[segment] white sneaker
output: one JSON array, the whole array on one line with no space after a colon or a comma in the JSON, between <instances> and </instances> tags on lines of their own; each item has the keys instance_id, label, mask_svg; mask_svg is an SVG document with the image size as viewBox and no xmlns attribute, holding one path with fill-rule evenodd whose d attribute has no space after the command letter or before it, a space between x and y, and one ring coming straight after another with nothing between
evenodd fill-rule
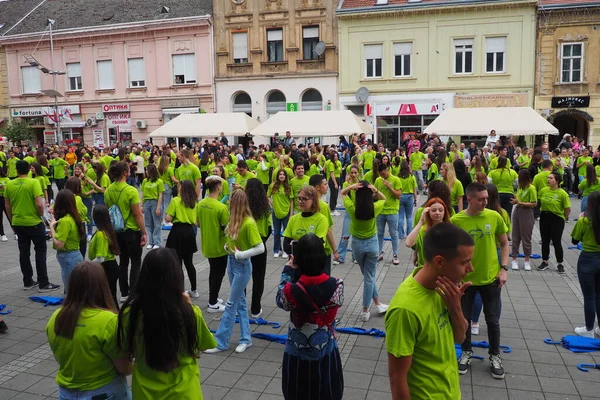
<instances>
[{"instance_id":1,"label":"white sneaker","mask_svg":"<svg viewBox=\"0 0 600 400\"><path fill-rule=\"evenodd\" d=\"M196 289L196 291L188 290L188 292L189 296L195 298L199 298L199 294L198 293Z\"/></svg>"},{"instance_id":2,"label":"white sneaker","mask_svg":"<svg viewBox=\"0 0 600 400\"><path fill-rule=\"evenodd\" d=\"M149 243L146 247L146 249L152 249L153 246L150 244Z\"/></svg>"},{"instance_id":3,"label":"white sneaker","mask_svg":"<svg viewBox=\"0 0 600 400\"><path fill-rule=\"evenodd\" d=\"M333 260L332 263L332 265L338 265L341 263L339 261Z\"/></svg>"},{"instance_id":4,"label":"white sneaker","mask_svg":"<svg viewBox=\"0 0 600 400\"><path fill-rule=\"evenodd\" d=\"M378 305L376 305L376 310L378 314L382 314L386 312L388 310L389 306L389 305L381 303Z\"/></svg>"},{"instance_id":5,"label":"white sneaker","mask_svg":"<svg viewBox=\"0 0 600 400\"><path fill-rule=\"evenodd\" d=\"M203 352L206 354L213 354L225 351L225 350L217 348L212 348L214 349L208 349Z\"/></svg>"},{"instance_id":6,"label":"white sneaker","mask_svg":"<svg viewBox=\"0 0 600 400\"><path fill-rule=\"evenodd\" d=\"M474 335L479 335L479 323L472 323L471 326L471 334Z\"/></svg>"},{"instance_id":7,"label":"white sneaker","mask_svg":"<svg viewBox=\"0 0 600 400\"><path fill-rule=\"evenodd\" d=\"M222 304L219 303L215 305L208 305L207 310L208 313L221 313L225 311L225 306Z\"/></svg>"},{"instance_id":8,"label":"white sneaker","mask_svg":"<svg viewBox=\"0 0 600 400\"><path fill-rule=\"evenodd\" d=\"M245 344L240 344L236 347L235 352L238 353L242 353L246 351L247 349L248 348L252 346L252 343L243 343Z\"/></svg>"},{"instance_id":9,"label":"white sneaker","mask_svg":"<svg viewBox=\"0 0 600 400\"><path fill-rule=\"evenodd\" d=\"M93 236L88 234L86 237L87 242L89 243L91 241L92 237Z\"/></svg>"},{"instance_id":10,"label":"white sneaker","mask_svg":"<svg viewBox=\"0 0 600 400\"><path fill-rule=\"evenodd\" d=\"M281 256L282 258L286 258L287 259L289 257L287 253L284 251L282 251Z\"/></svg>"},{"instance_id":11,"label":"white sneaker","mask_svg":"<svg viewBox=\"0 0 600 400\"><path fill-rule=\"evenodd\" d=\"M6 235L2 235L0 238L1 241L3 242L7 242L8 240Z\"/></svg>"},{"instance_id":12,"label":"white sneaker","mask_svg":"<svg viewBox=\"0 0 600 400\"><path fill-rule=\"evenodd\" d=\"M600 337L600 327L596 327L598 328L595 328L594 333L595 331L596 336Z\"/></svg>"},{"instance_id":13,"label":"white sneaker","mask_svg":"<svg viewBox=\"0 0 600 400\"><path fill-rule=\"evenodd\" d=\"M128 297L126 296L121 296L119 300L119 302L122 304L126 302L124 301L126 301Z\"/></svg>"},{"instance_id":14,"label":"white sneaker","mask_svg":"<svg viewBox=\"0 0 600 400\"><path fill-rule=\"evenodd\" d=\"M594 331L593 329L588 331L586 327L576 327L574 330L575 333L579 336L590 338L594 338Z\"/></svg>"},{"instance_id":15,"label":"white sneaker","mask_svg":"<svg viewBox=\"0 0 600 400\"><path fill-rule=\"evenodd\" d=\"M526 271L530 271L532 270L531 265L529 261L525 261L524 266L524 270Z\"/></svg>"},{"instance_id":16,"label":"white sneaker","mask_svg":"<svg viewBox=\"0 0 600 400\"><path fill-rule=\"evenodd\" d=\"M17 242L18 238L18 235L16 234L15 233L14 238Z\"/></svg>"},{"instance_id":17,"label":"white sneaker","mask_svg":"<svg viewBox=\"0 0 600 400\"><path fill-rule=\"evenodd\" d=\"M164 226L168 227L172 227L173 225L173 223L171 222L167 223L166 222Z\"/></svg>"},{"instance_id":18,"label":"white sneaker","mask_svg":"<svg viewBox=\"0 0 600 400\"><path fill-rule=\"evenodd\" d=\"M512 271L513 270L519 270L519 266L517 261L515 260L513 260L511 264Z\"/></svg>"},{"instance_id":19,"label":"white sneaker","mask_svg":"<svg viewBox=\"0 0 600 400\"><path fill-rule=\"evenodd\" d=\"M262 315L263 311L262 308L258 314L251 314L251 318L253 319L257 319Z\"/></svg>"},{"instance_id":20,"label":"white sneaker","mask_svg":"<svg viewBox=\"0 0 600 400\"><path fill-rule=\"evenodd\" d=\"M279 258L280 257L280 253L278 252L276 253L274 253L273 258Z\"/></svg>"},{"instance_id":21,"label":"white sneaker","mask_svg":"<svg viewBox=\"0 0 600 400\"><path fill-rule=\"evenodd\" d=\"M155 245L151 248L154 249L158 249L161 247L159 245Z\"/></svg>"},{"instance_id":22,"label":"white sneaker","mask_svg":"<svg viewBox=\"0 0 600 400\"><path fill-rule=\"evenodd\" d=\"M370 313L368 310L367 312L361 311L360 315L360 319L364 322L368 322L370 318Z\"/></svg>"}]
</instances>

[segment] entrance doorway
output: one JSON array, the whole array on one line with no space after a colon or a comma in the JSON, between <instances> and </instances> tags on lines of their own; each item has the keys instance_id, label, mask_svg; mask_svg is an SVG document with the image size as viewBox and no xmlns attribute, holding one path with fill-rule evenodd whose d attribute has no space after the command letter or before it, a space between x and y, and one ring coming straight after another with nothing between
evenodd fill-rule
<instances>
[{"instance_id":1,"label":"entrance doorway","mask_svg":"<svg viewBox=\"0 0 600 400\"><path fill-rule=\"evenodd\" d=\"M559 135L549 135L549 147L552 149L557 147L565 134L569 134L580 139L583 139L585 144L588 145L589 127L589 122L593 121L593 117L587 113L579 110L563 110L553 115L549 118L550 122L559 130Z\"/></svg>"}]
</instances>

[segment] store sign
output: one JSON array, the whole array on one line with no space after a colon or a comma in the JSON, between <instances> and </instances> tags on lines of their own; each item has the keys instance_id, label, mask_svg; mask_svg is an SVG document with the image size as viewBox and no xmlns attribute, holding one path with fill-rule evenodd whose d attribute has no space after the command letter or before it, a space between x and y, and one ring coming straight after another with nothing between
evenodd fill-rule
<instances>
[{"instance_id":1,"label":"store sign","mask_svg":"<svg viewBox=\"0 0 600 400\"><path fill-rule=\"evenodd\" d=\"M528 93L517 93L515 94L493 94L471 95L456 95L454 101L455 108L485 108L508 107L521 107L528 106Z\"/></svg>"},{"instance_id":2,"label":"store sign","mask_svg":"<svg viewBox=\"0 0 600 400\"><path fill-rule=\"evenodd\" d=\"M558 108L581 107L589 107L590 103L590 96L570 96L566 97L552 97L552 101L551 106L553 108Z\"/></svg>"},{"instance_id":3,"label":"store sign","mask_svg":"<svg viewBox=\"0 0 600 400\"><path fill-rule=\"evenodd\" d=\"M437 103L413 103L391 104L377 104L374 106L376 115L377 117L384 116L411 115L439 115L442 109L441 104L436 102ZM367 110L368 116L371 116L372 108L368 106Z\"/></svg>"},{"instance_id":4,"label":"store sign","mask_svg":"<svg viewBox=\"0 0 600 400\"><path fill-rule=\"evenodd\" d=\"M104 137L104 131L101 129L93 129L92 132L94 147L99 149L103 149L105 148Z\"/></svg>"},{"instance_id":5,"label":"store sign","mask_svg":"<svg viewBox=\"0 0 600 400\"><path fill-rule=\"evenodd\" d=\"M120 127L125 128L129 128L131 125L131 118L130 113L109 113L105 115L107 127L112 128Z\"/></svg>"},{"instance_id":6,"label":"store sign","mask_svg":"<svg viewBox=\"0 0 600 400\"><path fill-rule=\"evenodd\" d=\"M113 104L104 104L102 107L103 112L106 113L121 113L130 112L130 107L129 103L115 103Z\"/></svg>"},{"instance_id":7,"label":"store sign","mask_svg":"<svg viewBox=\"0 0 600 400\"><path fill-rule=\"evenodd\" d=\"M57 133L53 130L44 130L43 135L44 139L44 143L49 144L54 144L55 142L55 133Z\"/></svg>"},{"instance_id":8,"label":"store sign","mask_svg":"<svg viewBox=\"0 0 600 400\"><path fill-rule=\"evenodd\" d=\"M162 109L171 108L181 108L196 107L200 107L200 99L178 99L176 100L166 100L160 101L160 106Z\"/></svg>"},{"instance_id":9,"label":"store sign","mask_svg":"<svg viewBox=\"0 0 600 400\"><path fill-rule=\"evenodd\" d=\"M48 117L52 118L55 113L54 107L27 107L25 108L15 108L11 109L11 113L13 117ZM58 115L68 119L72 121L71 114L80 114L80 105L66 105L64 106L58 106Z\"/></svg>"}]
</instances>

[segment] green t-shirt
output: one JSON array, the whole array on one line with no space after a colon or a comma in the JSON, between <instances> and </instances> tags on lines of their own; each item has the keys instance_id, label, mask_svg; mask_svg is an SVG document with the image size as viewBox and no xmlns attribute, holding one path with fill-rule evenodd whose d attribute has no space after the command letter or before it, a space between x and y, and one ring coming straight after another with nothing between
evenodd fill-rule
<instances>
[{"instance_id":1,"label":"green t-shirt","mask_svg":"<svg viewBox=\"0 0 600 400\"><path fill-rule=\"evenodd\" d=\"M421 269L417 268L404 280L393 297L385 317L386 344L387 352L397 358L411 356L412 360L407 379L411 399L430 400L459 400L461 396L453 330L448 310L441 297L435 290L426 289L417 282L414 277Z\"/></svg>"},{"instance_id":2,"label":"green t-shirt","mask_svg":"<svg viewBox=\"0 0 600 400\"><path fill-rule=\"evenodd\" d=\"M255 174L249 171L247 171L245 175L242 176L242 175L238 173L235 178L235 183L240 186L245 187L249 179L256 178Z\"/></svg>"},{"instance_id":3,"label":"green t-shirt","mask_svg":"<svg viewBox=\"0 0 600 400\"><path fill-rule=\"evenodd\" d=\"M10 180L8 177L0 177L0 196L4 196L5 190L7 185ZM4 201L3 199L2 201Z\"/></svg>"},{"instance_id":4,"label":"green t-shirt","mask_svg":"<svg viewBox=\"0 0 600 400\"><path fill-rule=\"evenodd\" d=\"M363 153L362 152L363 165L364 169L369 170L371 170L373 165L373 161L375 158L377 153L375 151L371 150L372 151L367 151Z\"/></svg>"},{"instance_id":5,"label":"green t-shirt","mask_svg":"<svg viewBox=\"0 0 600 400\"><path fill-rule=\"evenodd\" d=\"M303 217L302 214L296 214L291 217L285 230L283 236L297 241L306 234L312 233L321 238L326 244L329 224L326 218L320 213L315 213L312 215L307 217Z\"/></svg>"},{"instance_id":6,"label":"green t-shirt","mask_svg":"<svg viewBox=\"0 0 600 400\"><path fill-rule=\"evenodd\" d=\"M588 185L588 182L586 177L578 186L578 189L583 192L583 196L587 196L593 192L595 191L599 191L600 189L600 179L597 180L596 184L592 185Z\"/></svg>"},{"instance_id":7,"label":"green t-shirt","mask_svg":"<svg viewBox=\"0 0 600 400\"><path fill-rule=\"evenodd\" d=\"M451 222L465 231L472 237L475 242L475 247L472 259L472 263L474 271L468 274L464 277L463 282L471 281L474 286L482 286L490 284L495 280L500 270L500 265L498 261L496 241L497 235L508 233L508 228L504 222L501 215L494 210L485 209L476 216L467 216L465 211L456 214L451 218Z\"/></svg>"},{"instance_id":8,"label":"green t-shirt","mask_svg":"<svg viewBox=\"0 0 600 400\"><path fill-rule=\"evenodd\" d=\"M273 204L273 208L276 218L282 219L289 215L290 211L291 203L291 199L295 198L291 187L289 193L286 195L283 185L280 185L276 193L273 193L273 183L269 188L268 195L272 200Z\"/></svg>"},{"instance_id":9,"label":"green t-shirt","mask_svg":"<svg viewBox=\"0 0 600 400\"><path fill-rule=\"evenodd\" d=\"M320 174L321 172L319 168L316 164L311 164L309 170L305 172L305 176L306 175L310 177L317 174Z\"/></svg>"},{"instance_id":10,"label":"green t-shirt","mask_svg":"<svg viewBox=\"0 0 600 400\"><path fill-rule=\"evenodd\" d=\"M542 171L535 175L534 179L533 179L532 183L534 186L539 198L539 195L542 189L548 187L548 176L550 175L551 171Z\"/></svg>"},{"instance_id":11,"label":"green t-shirt","mask_svg":"<svg viewBox=\"0 0 600 400\"><path fill-rule=\"evenodd\" d=\"M176 177L179 181L190 180L193 184L195 188L197 180L201 179L201 176L199 168L191 162L186 165L182 165L177 168L176 173Z\"/></svg>"},{"instance_id":12,"label":"green t-shirt","mask_svg":"<svg viewBox=\"0 0 600 400\"><path fill-rule=\"evenodd\" d=\"M138 190L124 182L115 182L108 186L105 192L105 199L106 205L109 209L113 204L117 204L125 222L125 228L136 231L140 230L132 212L131 211L131 205L140 204L140 198Z\"/></svg>"},{"instance_id":13,"label":"green t-shirt","mask_svg":"<svg viewBox=\"0 0 600 400\"><path fill-rule=\"evenodd\" d=\"M14 178L18 176L18 174L16 168L16 164L19 160L18 158L14 157L7 159L7 167L8 177L10 178Z\"/></svg>"},{"instance_id":14,"label":"green t-shirt","mask_svg":"<svg viewBox=\"0 0 600 400\"><path fill-rule=\"evenodd\" d=\"M571 237L581 242L583 251L590 252L600 252L600 245L596 240L593 229L592 221L587 217L580 217L577 221L571 233Z\"/></svg>"},{"instance_id":15,"label":"green t-shirt","mask_svg":"<svg viewBox=\"0 0 600 400\"><path fill-rule=\"evenodd\" d=\"M198 357L179 355L178 366L169 372L163 372L150 368L145 361L145 354L143 346L141 314L140 314L138 329L139 333L136 337L134 352L135 361L132 379L132 398L139 399L166 400L172 399L183 400L202 400L203 398L200 382L201 381L198 361ZM218 346L205 321L198 306L192 305L197 327L198 350L203 351ZM122 312L125 330L127 331L129 308Z\"/></svg>"},{"instance_id":16,"label":"green t-shirt","mask_svg":"<svg viewBox=\"0 0 600 400\"><path fill-rule=\"evenodd\" d=\"M386 215L397 213L399 212L400 199L395 197L392 193L390 189L383 183L384 181L382 177L379 177L375 182L374 186L385 195L386 198L384 208L381 214ZM399 178L391 175L387 179L395 190L401 189L401 183Z\"/></svg>"},{"instance_id":17,"label":"green t-shirt","mask_svg":"<svg viewBox=\"0 0 600 400\"><path fill-rule=\"evenodd\" d=\"M332 228L334 223L333 219L331 215L331 211L328 203L322 200L320 200L320 213L327 219L328 223L328 228ZM325 254L329 256L332 252L332 250L328 240L325 240L324 246Z\"/></svg>"},{"instance_id":18,"label":"green t-shirt","mask_svg":"<svg viewBox=\"0 0 600 400\"><path fill-rule=\"evenodd\" d=\"M88 246L88 256L90 260L94 260L95 258L102 257L104 258L104 261L110 261L115 260L115 255L110 251L109 246L109 240L103 231L97 230L92 237Z\"/></svg>"},{"instance_id":19,"label":"green t-shirt","mask_svg":"<svg viewBox=\"0 0 600 400\"><path fill-rule=\"evenodd\" d=\"M333 173L335 178L340 178L342 169L342 165L340 161L338 160L334 162L330 160L328 160L325 164L325 169L326 177L328 180L331 176L332 171Z\"/></svg>"},{"instance_id":20,"label":"green t-shirt","mask_svg":"<svg viewBox=\"0 0 600 400\"><path fill-rule=\"evenodd\" d=\"M545 187L540 191L538 196L541 203L540 211L546 211L551 212L556 215L564 219L565 219L565 209L572 207L567 192L560 188L553 190L549 187Z\"/></svg>"},{"instance_id":21,"label":"green t-shirt","mask_svg":"<svg viewBox=\"0 0 600 400\"><path fill-rule=\"evenodd\" d=\"M12 217L12 225L30 227L35 226L41 223L42 219L38 212L36 205L36 197L43 197L43 192L38 180L31 178L17 178L7 183L5 191L5 198L9 200Z\"/></svg>"},{"instance_id":22,"label":"green t-shirt","mask_svg":"<svg viewBox=\"0 0 600 400\"><path fill-rule=\"evenodd\" d=\"M422 170L422 165L425 159L426 159L426 155L420 151L416 151L411 154L409 158L411 166L411 170L415 171L418 170Z\"/></svg>"},{"instance_id":23,"label":"green t-shirt","mask_svg":"<svg viewBox=\"0 0 600 400\"><path fill-rule=\"evenodd\" d=\"M441 179L439 175L439 169L437 165L438 164L433 163L429 166L428 173L428 178L427 176L428 182Z\"/></svg>"},{"instance_id":24,"label":"green t-shirt","mask_svg":"<svg viewBox=\"0 0 600 400\"><path fill-rule=\"evenodd\" d=\"M262 162L257 163L256 172L256 177L265 185L269 184L269 169L267 164L265 162L265 165L267 169L263 171Z\"/></svg>"},{"instance_id":25,"label":"green t-shirt","mask_svg":"<svg viewBox=\"0 0 600 400\"><path fill-rule=\"evenodd\" d=\"M416 211L413 219L417 224L419 220L420 221L421 216L425 207L421 206ZM450 218L456 214L452 208L449 210L449 216Z\"/></svg>"},{"instance_id":26,"label":"green t-shirt","mask_svg":"<svg viewBox=\"0 0 600 400\"><path fill-rule=\"evenodd\" d=\"M456 180L451 190L451 202L452 206L458 206L458 198L464 196L464 189L462 183L458 180Z\"/></svg>"},{"instance_id":27,"label":"green t-shirt","mask_svg":"<svg viewBox=\"0 0 600 400\"><path fill-rule=\"evenodd\" d=\"M308 186L309 184L310 177L306 175L305 175L301 178L295 177L290 180L291 191L293 196L294 202L294 209L296 212L300 212L299 203L295 200L297 197L300 191L304 186Z\"/></svg>"},{"instance_id":28,"label":"green t-shirt","mask_svg":"<svg viewBox=\"0 0 600 400\"><path fill-rule=\"evenodd\" d=\"M422 226L415 240L415 245L411 248L416 252L417 256L417 266L423 266L425 262L424 249L424 237L426 233L426 226Z\"/></svg>"},{"instance_id":29,"label":"green t-shirt","mask_svg":"<svg viewBox=\"0 0 600 400\"><path fill-rule=\"evenodd\" d=\"M576 162L578 165L584 163L582 164L585 164L578 168L578 175L586 177L586 170L587 166L585 163L587 162L591 164L593 164L593 158L590 156L586 157L580 156L577 160Z\"/></svg>"},{"instance_id":30,"label":"green t-shirt","mask_svg":"<svg viewBox=\"0 0 600 400\"><path fill-rule=\"evenodd\" d=\"M55 239L64 243L65 243L65 248L58 250L55 245L54 247L57 251L63 251L67 252L72 251L79 250L80 236L78 227L76 222L71 215L68 214L63 217L59 219L55 229Z\"/></svg>"},{"instance_id":31,"label":"green t-shirt","mask_svg":"<svg viewBox=\"0 0 600 400\"><path fill-rule=\"evenodd\" d=\"M497 168L499 159L498 155L490 160L489 169L490 171Z\"/></svg>"},{"instance_id":32,"label":"green t-shirt","mask_svg":"<svg viewBox=\"0 0 600 400\"><path fill-rule=\"evenodd\" d=\"M203 255L208 258L214 258L221 257L227 254L224 248L226 241L224 230L229 221L229 212L228 207L217 200L207 196L197 204L196 209L197 220L201 234L201 242Z\"/></svg>"},{"instance_id":33,"label":"green t-shirt","mask_svg":"<svg viewBox=\"0 0 600 400\"><path fill-rule=\"evenodd\" d=\"M173 167L167 167L164 172L164 173L159 176L163 183L168 185L171 189L172 188L174 183L173 182L171 178L173 176L174 178L175 174L174 169Z\"/></svg>"},{"instance_id":34,"label":"green t-shirt","mask_svg":"<svg viewBox=\"0 0 600 400\"><path fill-rule=\"evenodd\" d=\"M61 179L65 178L65 167L69 167L69 163L65 160L61 158L57 158L52 160L51 161L50 159L49 164L53 165L53 174L55 179Z\"/></svg>"},{"instance_id":35,"label":"green t-shirt","mask_svg":"<svg viewBox=\"0 0 600 400\"><path fill-rule=\"evenodd\" d=\"M521 202L530 203L537 203L537 191L535 187L536 186L530 185L524 189L518 189L516 195L517 199Z\"/></svg>"},{"instance_id":36,"label":"green t-shirt","mask_svg":"<svg viewBox=\"0 0 600 400\"><path fill-rule=\"evenodd\" d=\"M406 178L403 178L399 177L399 178L401 185L402 195L408 194L414 194L417 189L417 184L416 179L414 175L410 175Z\"/></svg>"},{"instance_id":37,"label":"green t-shirt","mask_svg":"<svg viewBox=\"0 0 600 400\"><path fill-rule=\"evenodd\" d=\"M490 171L488 175L492 180L492 182L497 188L499 193L514 194L514 189L513 185L514 181L518 179L517 173L513 169L505 168L500 169L495 169Z\"/></svg>"},{"instance_id":38,"label":"green t-shirt","mask_svg":"<svg viewBox=\"0 0 600 400\"><path fill-rule=\"evenodd\" d=\"M270 212L265 214L258 219L256 220L256 224L261 238L264 238L269 236L269 229L272 225L271 216Z\"/></svg>"},{"instance_id":39,"label":"green t-shirt","mask_svg":"<svg viewBox=\"0 0 600 400\"><path fill-rule=\"evenodd\" d=\"M231 253L236 248L241 251L246 251L263 242L258 228L257 223L252 217L246 217L243 221L241 225L239 230L237 239L234 241L231 237L227 236L227 240Z\"/></svg>"},{"instance_id":40,"label":"green t-shirt","mask_svg":"<svg viewBox=\"0 0 600 400\"><path fill-rule=\"evenodd\" d=\"M371 170L364 174L363 179L364 180L371 184L374 184L375 180L373 175L373 171Z\"/></svg>"},{"instance_id":41,"label":"green t-shirt","mask_svg":"<svg viewBox=\"0 0 600 400\"><path fill-rule=\"evenodd\" d=\"M188 208L182 201L181 197L176 197L171 200L165 213L173 218L172 223L183 223L185 224L196 225L197 218L196 205L192 208Z\"/></svg>"},{"instance_id":42,"label":"green t-shirt","mask_svg":"<svg viewBox=\"0 0 600 400\"><path fill-rule=\"evenodd\" d=\"M51 350L59 365L58 371L56 375L56 383L61 387L72 390L82 391L90 391L106 385L113 381L118 375L112 360L120 357L116 342L117 326L117 314L107 310L86 308L82 310L72 338L70 339L55 334L55 327L56 319L62 310L61 308L53 313L46 326L46 332Z\"/></svg>"},{"instance_id":43,"label":"green t-shirt","mask_svg":"<svg viewBox=\"0 0 600 400\"><path fill-rule=\"evenodd\" d=\"M385 206L385 201L376 201L373 203L374 209L374 218L367 220L357 220L355 215L356 211L354 201L350 196L344 196L344 205L350 218L350 232L352 236L358 239L368 239L377 234L376 217L381 214Z\"/></svg>"},{"instance_id":44,"label":"green t-shirt","mask_svg":"<svg viewBox=\"0 0 600 400\"><path fill-rule=\"evenodd\" d=\"M522 168L528 168L531 162L531 157L528 155L523 155L523 154L519 156L518 155L517 162L521 167Z\"/></svg>"},{"instance_id":45,"label":"green t-shirt","mask_svg":"<svg viewBox=\"0 0 600 400\"><path fill-rule=\"evenodd\" d=\"M157 179L157 180L153 182L146 178L142 181L141 189L143 196L144 201L147 200L157 200L160 193L164 192L164 183L161 179Z\"/></svg>"},{"instance_id":46,"label":"green t-shirt","mask_svg":"<svg viewBox=\"0 0 600 400\"><path fill-rule=\"evenodd\" d=\"M81 218L84 222L88 223L90 222L87 216L88 209L87 208L83 202L81 196L75 195L76 203L76 207Z\"/></svg>"}]
</instances>

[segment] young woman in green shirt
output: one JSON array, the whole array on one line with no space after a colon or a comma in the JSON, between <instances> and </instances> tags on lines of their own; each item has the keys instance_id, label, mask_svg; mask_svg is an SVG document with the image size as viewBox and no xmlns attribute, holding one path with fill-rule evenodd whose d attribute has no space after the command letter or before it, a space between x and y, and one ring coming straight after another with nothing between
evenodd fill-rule
<instances>
[{"instance_id":1,"label":"young woman in green shirt","mask_svg":"<svg viewBox=\"0 0 600 400\"><path fill-rule=\"evenodd\" d=\"M482 158L479 156L474 156L472 160L471 161L469 168L469 172L471 176L473 181L475 180L475 174L479 172L481 172L485 173L485 169L482 162Z\"/></svg>"},{"instance_id":2,"label":"young woman in green shirt","mask_svg":"<svg viewBox=\"0 0 600 400\"><path fill-rule=\"evenodd\" d=\"M426 232L434 225L441 222L449 222L450 214L443 200L439 198L435 197L428 200L425 204L418 222L406 238L405 243L406 246L414 250L414 262L416 267L423 266L425 262L423 241Z\"/></svg>"},{"instance_id":3,"label":"young woman in green shirt","mask_svg":"<svg viewBox=\"0 0 600 400\"><path fill-rule=\"evenodd\" d=\"M65 184L65 188L71 190L75 196L76 206L78 212L83 222L85 231L85 225L91 225L90 221L87 216L88 212L87 208L84 203L81 196L82 194L82 188L80 178L73 176L68 178ZM87 240L86 236L80 237L80 246L79 246L82 257L85 258L87 247Z\"/></svg>"},{"instance_id":4,"label":"young woman in green shirt","mask_svg":"<svg viewBox=\"0 0 600 400\"><path fill-rule=\"evenodd\" d=\"M453 209L457 213L463 210L463 203L464 189L462 184L456 177L454 166L450 163L444 163L440 171L443 180L449 188L451 193L451 201Z\"/></svg>"},{"instance_id":5,"label":"young woman in green shirt","mask_svg":"<svg viewBox=\"0 0 600 400\"><path fill-rule=\"evenodd\" d=\"M581 207L581 213L585 212L587 208L588 196L593 192L600 190L600 182L597 177L596 170L594 166L589 163L586 167L586 178L578 184L578 188L582 196Z\"/></svg>"},{"instance_id":6,"label":"young woman in green shirt","mask_svg":"<svg viewBox=\"0 0 600 400\"><path fill-rule=\"evenodd\" d=\"M120 253L115 232L108 212L108 208L104 205L96 205L93 209L92 217L97 229L89 242L88 257L92 262L101 263L104 270L111 294L116 305L118 308L117 293L117 283L119 276L119 267L116 258Z\"/></svg>"},{"instance_id":7,"label":"young woman in green shirt","mask_svg":"<svg viewBox=\"0 0 600 400\"><path fill-rule=\"evenodd\" d=\"M293 193L287 173L283 170L279 170L277 174L276 178L270 187L267 194L271 201L273 209L272 222L273 222L274 238L273 248L274 258L282 257L287 259L287 254L282 252L281 241L281 234L286 228L290 217L293 213Z\"/></svg>"},{"instance_id":8,"label":"young woman in green shirt","mask_svg":"<svg viewBox=\"0 0 600 400\"><path fill-rule=\"evenodd\" d=\"M532 184L531 176L527 168L522 168L518 174L518 189L516 195L512 201L513 206L515 207L512 216L512 270L519 270L517 259L521 242L522 242L525 259L524 264L524 271L531 271L530 258L532 251L531 239L535 221L533 210L537 205L537 190Z\"/></svg>"},{"instance_id":9,"label":"young woman in green shirt","mask_svg":"<svg viewBox=\"0 0 600 400\"><path fill-rule=\"evenodd\" d=\"M157 248L162 246L162 213L164 185L163 181L159 178L159 174L158 170L154 164L149 164L145 170L146 176L142 182L141 186L142 198L142 205L146 230L149 234L147 249Z\"/></svg>"},{"instance_id":10,"label":"young woman in green shirt","mask_svg":"<svg viewBox=\"0 0 600 400\"><path fill-rule=\"evenodd\" d=\"M512 201L514 197L514 183L518 178L517 173L511 168L509 168L508 159L504 156L499 156L498 161L497 168L489 172L488 175L492 182L498 189L501 207L510 215L512 214Z\"/></svg>"}]
</instances>

